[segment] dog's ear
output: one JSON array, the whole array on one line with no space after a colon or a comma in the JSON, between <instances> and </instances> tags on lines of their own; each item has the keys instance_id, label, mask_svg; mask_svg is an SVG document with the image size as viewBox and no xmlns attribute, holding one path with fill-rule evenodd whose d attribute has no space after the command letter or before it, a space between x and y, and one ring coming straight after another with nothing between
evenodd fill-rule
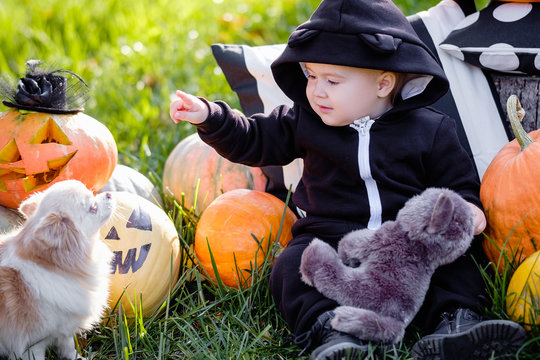
<instances>
[{"instance_id":1,"label":"dog's ear","mask_svg":"<svg viewBox=\"0 0 540 360\"><path fill-rule=\"evenodd\" d=\"M34 218L30 219L34 224L30 227L23 227L22 233L25 240L24 244L18 251L18 255L22 258L30 260L37 263L46 268L57 268L67 271L81 271L81 264L84 264L88 256L88 247L84 236L79 231L75 224L68 215L59 213L50 213L40 218Z\"/></svg>"},{"instance_id":2,"label":"dog's ear","mask_svg":"<svg viewBox=\"0 0 540 360\"><path fill-rule=\"evenodd\" d=\"M442 193L438 197L431 216L430 222L427 228L427 232L430 234L435 234L440 232L447 228L451 221L453 217L454 209L454 205L451 198Z\"/></svg>"},{"instance_id":3,"label":"dog's ear","mask_svg":"<svg viewBox=\"0 0 540 360\"><path fill-rule=\"evenodd\" d=\"M51 213L44 217L35 232L35 237L48 246L55 248L59 248L61 247L69 252L79 250L79 232L73 221L68 216L64 214Z\"/></svg>"},{"instance_id":4,"label":"dog's ear","mask_svg":"<svg viewBox=\"0 0 540 360\"><path fill-rule=\"evenodd\" d=\"M37 192L39 193L35 193L21 203L19 207L19 211L24 214L27 218L31 216L34 213L43 197L43 192Z\"/></svg>"}]
</instances>

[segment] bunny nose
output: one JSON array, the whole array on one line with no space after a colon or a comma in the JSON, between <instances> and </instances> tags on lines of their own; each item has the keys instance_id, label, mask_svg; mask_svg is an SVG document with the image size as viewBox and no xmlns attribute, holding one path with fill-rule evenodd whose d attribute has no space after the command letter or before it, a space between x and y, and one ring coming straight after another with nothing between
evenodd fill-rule
<instances>
[{"instance_id":1,"label":"bunny nose","mask_svg":"<svg viewBox=\"0 0 540 360\"><path fill-rule=\"evenodd\" d=\"M105 194L106 198L111 199L112 198L112 194L108 192Z\"/></svg>"}]
</instances>

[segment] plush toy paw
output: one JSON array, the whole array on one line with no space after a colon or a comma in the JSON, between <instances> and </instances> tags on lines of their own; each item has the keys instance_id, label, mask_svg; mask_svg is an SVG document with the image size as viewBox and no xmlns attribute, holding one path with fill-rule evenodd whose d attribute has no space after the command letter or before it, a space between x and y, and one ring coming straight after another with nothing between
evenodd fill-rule
<instances>
[{"instance_id":1,"label":"plush toy paw","mask_svg":"<svg viewBox=\"0 0 540 360\"><path fill-rule=\"evenodd\" d=\"M317 273L326 277L327 275L328 264L333 264L338 260L336 250L326 243L318 239L314 239L303 252L302 256L300 269L302 276L302 280L307 284L311 286L315 286L314 284Z\"/></svg>"},{"instance_id":2,"label":"plush toy paw","mask_svg":"<svg viewBox=\"0 0 540 360\"><path fill-rule=\"evenodd\" d=\"M364 340L378 342L387 344L396 343L403 337L405 330L405 323L389 316L383 316L371 310L347 306L341 306L335 309L335 316L331 322L332 327L336 330L350 334Z\"/></svg>"}]
</instances>

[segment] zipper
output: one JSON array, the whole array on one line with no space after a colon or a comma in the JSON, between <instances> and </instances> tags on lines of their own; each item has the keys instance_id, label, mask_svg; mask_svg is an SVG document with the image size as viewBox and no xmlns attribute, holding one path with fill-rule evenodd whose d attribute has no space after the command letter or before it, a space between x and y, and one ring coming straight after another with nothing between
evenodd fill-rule
<instances>
[{"instance_id":1,"label":"zipper","mask_svg":"<svg viewBox=\"0 0 540 360\"><path fill-rule=\"evenodd\" d=\"M358 151L357 155L358 159L359 173L366 186L370 211L370 217L366 228L376 230L382 225L382 206L377 184L373 178L371 172L369 160L370 156L369 152L370 136L370 129L374 121L367 116L354 121L350 126L358 132Z\"/></svg>"}]
</instances>

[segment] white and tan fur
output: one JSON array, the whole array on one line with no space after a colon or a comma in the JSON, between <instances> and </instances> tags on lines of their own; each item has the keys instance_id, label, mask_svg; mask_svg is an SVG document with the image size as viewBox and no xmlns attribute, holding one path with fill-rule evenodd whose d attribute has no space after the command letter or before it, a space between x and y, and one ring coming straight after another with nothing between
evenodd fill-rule
<instances>
[{"instance_id":1,"label":"white and tan fur","mask_svg":"<svg viewBox=\"0 0 540 360\"><path fill-rule=\"evenodd\" d=\"M75 349L73 337L76 332L88 330L100 320L108 300L111 251L99 238L99 229L110 217L114 209L114 202L110 192L95 196L78 180L67 180L55 184L43 192L37 193L23 202L19 209L27 218L22 227L4 235L0 235L0 355L7 356L11 359L44 359L47 346L56 346L56 352L60 358L75 359L79 357Z\"/></svg>"}]
</instances>

